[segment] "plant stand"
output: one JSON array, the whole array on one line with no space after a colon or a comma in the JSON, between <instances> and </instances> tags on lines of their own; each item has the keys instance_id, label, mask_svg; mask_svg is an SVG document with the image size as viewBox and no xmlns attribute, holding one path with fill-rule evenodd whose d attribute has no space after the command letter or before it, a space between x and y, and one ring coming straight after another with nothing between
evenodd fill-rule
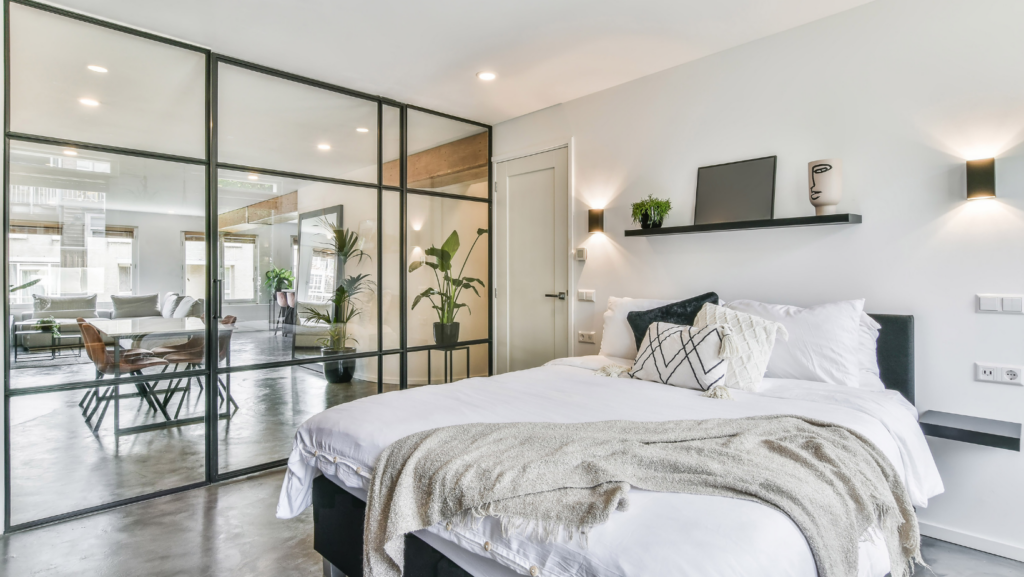
<instances>
[{"instance_id":1,"label":"plant stand","mask_svg":"<svg viewBox=\"0 0 1024 577\"><path fill-rule=\"evenodd\" d=\"M428 349L428 372L427 376L428 384L432 384L432 368L431 361L433 351L440 351L443 353L444 365L444 379L441 383L449 383L454 381L454 356L455 352L461 350L465 351L466 363L466 379L470 376L470 346L456 346L433 349Z\"/></svg>"}]
</instances>

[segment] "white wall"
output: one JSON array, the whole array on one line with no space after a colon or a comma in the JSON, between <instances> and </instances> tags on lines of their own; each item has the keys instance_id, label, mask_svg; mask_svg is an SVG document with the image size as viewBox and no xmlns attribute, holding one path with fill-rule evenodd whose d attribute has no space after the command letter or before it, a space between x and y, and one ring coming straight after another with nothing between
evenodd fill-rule
<instances>
[{"instance_id":1,"label":"white wall","mask_svg":"<svg viewBox=\"0 0 1024 577\"><path fill-rule=\"evenodd\" d=\"M1024 418L1024 388L972 382L972 363L977 360L1024 365L1024 317L974 314L975 293L1024 293L1024 74L1024 35L1020 34L1024 3L1009 0L879 0L859 8L592 95L495 126L495 158L575 140L574 244L590 248L587 263L573 263L578 288L597 289L597 303L576 303L576 330L600 330L607 296L683 298L714 289L726 300L741 298L804 305L865 296L868 311L915 315L918 407L1019 422ZM623 238L629 227L629 204L650 193L673 200L666 226L691 224L697 166L778 154L776 217L813 215L806 193L806 162L836 156L845 162L845 197L839 211L864 214L860 225L701 234L658 238ZM1024 560L1024 497L1024 458L1018 453L929 438L947 490L919 513L925 533ZM965 201L965 158L997 156L997 201ZM588 235L585 209L606 207L606 235ZM597 353L598 346L576 344L576 355Z\"/></svg>"}]
</instances>

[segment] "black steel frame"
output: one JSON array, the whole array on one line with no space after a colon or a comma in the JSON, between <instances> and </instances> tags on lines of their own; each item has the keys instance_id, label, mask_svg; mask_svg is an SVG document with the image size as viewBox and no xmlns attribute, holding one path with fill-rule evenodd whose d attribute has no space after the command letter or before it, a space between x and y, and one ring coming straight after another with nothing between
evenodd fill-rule
<instances>
[{"instance_id":1,"label":"black steel frame","mask_svg":"<svg viewBox=\"0 0 1024 577\"><path fill-rule=\"evenodd\" d=\"M378 393L383 393L384 357L397 354L400 359L400 390L408 387L408 354L444 347L440 345L408 346L407 209L408 195L434 196L469 202L482 202L488 205L488 230L493 230L493 166L488 158L488 195L482 198L409 188L407 182L408 110L413 110L484 128L488 131L488 157L493 147L491 125L353 90L216 53L206 48L30 0L3 0L4 24L4 80L3 231L9 230L10 142L15 141L73 147L92 151L206 166L206 201L207 277L208 312L211 319L221 319L223 306L217 243L210 241L219 235L216 227L218 174L220 170L235 170L349 186L377 189L377 280L383 279L383 266L379 251L383 241L383 190L399 192L400 202L400 345L398 349L383 350L383 302L377 298L377 351L227 367L210 362L204 368L176 372L175 377L204 377L215 383L219 375L311 364L332 360L377 357ZM12 132L10 121L10 4L33 8L89 24L200 53L206 59L205 146L206 158L195 158L45 136ZM377 103L377 183L370 183L218 162L218 68L221 63L270 76ZM9 349L4 348L4 529L6 534L193 489L286 465L287 458L221 473L218 468L218 395L206 395L205 425L206 445L205 473L203 481L141 495L17 524L11 525L10 400L14 397L132 384L152 379L152 375L126 376L100 381L83 381L51 385L10 388L11 363ZM383 185L383 106L397 107L400 115L400 186ZM459 346L488 345L488 374L493 374L493 292L488 286L488 338L458 342ZM3 310L5 322L10 318L9 287L9 254L5 243L2 276L4 295ZM206 341L206 359L218 359L216 330L220 324L210 321ZM493 236L488 233L488 281L493 284Z\"/></svg>"}]
</instances>

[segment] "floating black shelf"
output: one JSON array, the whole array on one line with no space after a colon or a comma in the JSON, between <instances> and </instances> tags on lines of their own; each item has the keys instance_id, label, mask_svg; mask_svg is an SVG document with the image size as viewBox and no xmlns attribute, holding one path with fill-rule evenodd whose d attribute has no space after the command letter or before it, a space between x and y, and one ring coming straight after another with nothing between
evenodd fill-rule
<instances>
[{"instance_id":1,"label":"floating black shelf","mask_svg":"<svg viewBox=\"0 0 1024 577\"><path fill-rule=\"evenodd\" d=\"M1016 451L1020 452L1021 424L936 411L926 411L919 417L919 423L925 435L992 447Z\"/></svg>"},{"instance_id":2,"label":"floating black shelf","mask_svg":"<svg viewBox=\"0 0 1024 577\"><path fill-rule=\"evenodd\" d=\"M835 214L833 215L755 220L658 228L625 230L625 236L651 236L710 232L806 226L852 224L858 224L862 222L862 216L857 214Z\"/></svg>"}]
</instances>

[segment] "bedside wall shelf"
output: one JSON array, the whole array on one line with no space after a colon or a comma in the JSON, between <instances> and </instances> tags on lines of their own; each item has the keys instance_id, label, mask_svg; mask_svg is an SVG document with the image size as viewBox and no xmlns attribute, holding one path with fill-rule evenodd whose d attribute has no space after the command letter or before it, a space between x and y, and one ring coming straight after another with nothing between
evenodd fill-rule
<instances>
[{"instance_id":1,"label":"bedside wall shelf","mask_svg":"<svg viewBox=\"0 0 1024 577\"><path fill-rule=\"evenodd\" d=\"M936 411L926 411L919 417L919 423L925 435L992 447L1016 451L1020 452L1021 424Z\"/></svg>"},{"instance_id":2,"label":"bedside wall shelf","mask_svg":"<svg viewBox=\"0 0 1024 577\"><path fill-rule=\"evenodd\" d=\"M857 224L862 223L862 216L857 214L836 214L821 216L768 219L684 226L666 227L654 229L634 229L625 231L625 236L652 236L727 231L824 225Z\"/></svg>"}]
</instances>

